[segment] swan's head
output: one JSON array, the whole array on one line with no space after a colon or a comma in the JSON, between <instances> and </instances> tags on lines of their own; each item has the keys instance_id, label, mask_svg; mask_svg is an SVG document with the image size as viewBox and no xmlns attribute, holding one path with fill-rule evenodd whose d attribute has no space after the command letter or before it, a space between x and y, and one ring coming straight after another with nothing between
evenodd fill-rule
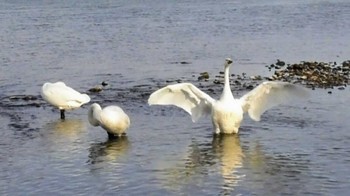
<instances>
[{"instance_id":1,"label":"swan's head","mask_svg":"<svg viewBox=\"0 0 350 196\"><path fill-rule=\"evenodd\" d=\"M233 61L232 60L231 58L226 58L225 61L225 67L227 67L231 65Z\"/></svg>"}]
</instances>

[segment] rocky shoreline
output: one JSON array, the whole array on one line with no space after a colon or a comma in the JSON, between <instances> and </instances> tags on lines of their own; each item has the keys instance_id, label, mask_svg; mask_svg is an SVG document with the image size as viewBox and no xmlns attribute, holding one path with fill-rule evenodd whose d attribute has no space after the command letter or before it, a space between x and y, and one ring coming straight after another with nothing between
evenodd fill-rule
<instances>
[{"instance_id":1,"label":"rocky shoreline","mask_svg":"<svg viewBox=\"0 0 350 196\"><path fill-rule=\"evenodd\" d=\"M311 62L303 61L299 63L291 64L287 64L283 61L277 60L277 62L266 67L271 71L274 70L274 74L266 79L273 81L277 80L280 81L285 81L293 83L299 83L304 85L307 87L315 89L316 88L325 88L325 89L338 87L336 88L343 90L350 82L349 78L350 74L350 60L345 61L338 65L336 62L324 63L326 62Z\"/></svg>"},{"instance_id":2,"label":"rocky shoreline","mask_svg":"<svg viewBox=\"0 0 350 196\"><path fill-rule=\"evenodd\" d=\"M336 88L340 90L344 90L350 82L350 60L344 61L340 64L333 62L326 63L326 62L307 61L303 61L299 63L288 64L281 60L277 60L277 62L273 64L264 66L273 74L270 76L260 76L262 75L249 76L245 73L239 74L231 74L231 86L237 90L252 89L259 84L264 81L283 81L302 85L313 90L317 88L322 89L332 89ZM207 72L199 73L198 81L205 82L211 81ZM219 75L216 75L213 81L214 84L223 84L223 72L219 72Z\"/></svg>"}]
</instances>

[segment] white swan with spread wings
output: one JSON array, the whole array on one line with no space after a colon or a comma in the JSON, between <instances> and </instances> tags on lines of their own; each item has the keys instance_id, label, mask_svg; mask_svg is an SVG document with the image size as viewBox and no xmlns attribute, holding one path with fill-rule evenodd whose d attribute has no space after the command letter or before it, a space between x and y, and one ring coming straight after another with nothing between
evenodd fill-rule
<instances>
[{"instance_id":1,"label":"white swan with spread wings","mask_svg":"<svg viewBox=\"0 0 350 196\"><path fill-rule=\"evenodd\" d=\"M229 134L234 133L238 133L239 129L244 113L248 113L251 118L256 121L260 121L260 117L264 112L270 108L294 99L295 98L305 97L309 94L305 88L286 82L273 82L267 81L262 83L239 99L234 98L231 91L229 81L229 69L232 62L231 58L226 58L224 66L224 88L221 96L219 100L216 100L190 83L182 83L166 86L152 93L148 100L149 105L174 105L183 109L192 116L193 123L195 122L204 115L211 115L212 122L214 127L214 134L224 133Z\"/></svg>"}]
</instances>

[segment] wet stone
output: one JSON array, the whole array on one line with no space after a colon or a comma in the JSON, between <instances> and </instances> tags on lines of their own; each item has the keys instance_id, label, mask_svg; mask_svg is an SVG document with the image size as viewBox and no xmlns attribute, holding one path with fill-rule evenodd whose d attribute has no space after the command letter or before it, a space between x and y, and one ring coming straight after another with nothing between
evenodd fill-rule
<instances>
[{"instance_id":1,"label":"wet stone","mask_svg":"<svg viewBox=\"0 0 350 196\"><path fill-rule=\"evenodd\" d=\"M285 64L285 62L278 59L277 60L276 65L280 66L284 66Z\"/></svg>"},{"instance_id":2,"label":"wet stone","mask_svg":"<svg viewBox=\"0 0 350 196\"><path fill-rule=\"evenodd\" d=\"M201 75L198 77L198 80L205 80L209 79L209 73L207 72L203 72L199 74Z\"/></svg>"},{"instance_id":3,"label":"wet stone","mask_svg":"<svg viewBox=\"0 0 350 196\"><path fill-rule=\"evenodd\" d=\"M184 64L182 65L187 64L191 64L191 62L185 61L177 61L175 62L170 62L170 64Z\"/></svg>"},{"instance_id":4,"label":"wet stone","mask_svg":"<svg viewBox=\"0 0 350 196\"><path fill-rule=\"evenodd\" d=\"M107 86L108 84L108 83L104 81L100 84L103 86Z\"/></svg>"},{"instance_id":5,"label":"wet stone","mask_svg":"<svg viewBox=\"0 0 350 196\"><path fill-rule=\"evenodd\" d=\"M44 103L45 103L42 99L40 95L36 96L37 95L12 95L10 96L2 97L0 100L0 108L11 108L30 107L39 107Z\"/></svg>"},{"instance_id":6,"label":"wet stone","mask_svg":"<svg viewBox=\"0 0 350 196\"><path fill-rule=\"evenodd\" d=\"M93 93L100 92L103 90L102 86L96 86L94 87L89 89L88 91L91 92L95 92Z\"/></svg>"},{"instance_id":7,"label":"wet stone","mask_svg":"<svg viewBox=\"0 0 350 196\"><path fill-rule=\"evenodd\" d=\"M38 98L36 96L32 95L13 95L8 97L10 101L11 100L21 100L28 101L37 100Z\"/></svg>"}]
</instances>

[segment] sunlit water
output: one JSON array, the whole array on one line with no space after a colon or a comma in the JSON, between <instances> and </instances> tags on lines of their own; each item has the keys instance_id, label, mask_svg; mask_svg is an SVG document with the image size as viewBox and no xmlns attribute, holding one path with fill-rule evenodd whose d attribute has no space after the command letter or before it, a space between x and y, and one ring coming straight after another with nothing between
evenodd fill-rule
<instances>
[{"instance_id":1,"label":"sunlit water","mask_svg":"<svg viewBox=\"0 0 350 196\"><path fill-rule=\"evenodd\" d=\"M46 1L5 1L0 4L0 100L0 195L46 195L50 194L73 195L237 195L348 195L350 188L349 154L350 150L349 113L350 89L315 90L307 100L288 104L270 110L263 115L261 122L255 122L246 117L242 125L238 136L213 137L210 119L206 117L194 125L186 113L174 107L148 107L147 100L149 93L175 79L194 81L200 72L207 71L213 76L222 70L223 58L230 57L235 60L231 72L265 75L271 74L264 67L280 59L293 63L305 60L341 62L350 58L350 3L341 0L331 1L230 1L123 1L64 1L57 3ZM65 121L59 120L59 112L41 100L39 94L43 82L61 80L82 92L106 80L110 84L99 94L90 94L93 102L98 102L102 105L119 104L130 116L132 122L127 138L120 140L108 140L107 135L101 128L89 126L87 119L87 105L77 110L67 112ZM8 98L15 95L34 95L40 99L27 101ZM239 98L245 91L233 92Z\"/></svg>"}]
</instances>

